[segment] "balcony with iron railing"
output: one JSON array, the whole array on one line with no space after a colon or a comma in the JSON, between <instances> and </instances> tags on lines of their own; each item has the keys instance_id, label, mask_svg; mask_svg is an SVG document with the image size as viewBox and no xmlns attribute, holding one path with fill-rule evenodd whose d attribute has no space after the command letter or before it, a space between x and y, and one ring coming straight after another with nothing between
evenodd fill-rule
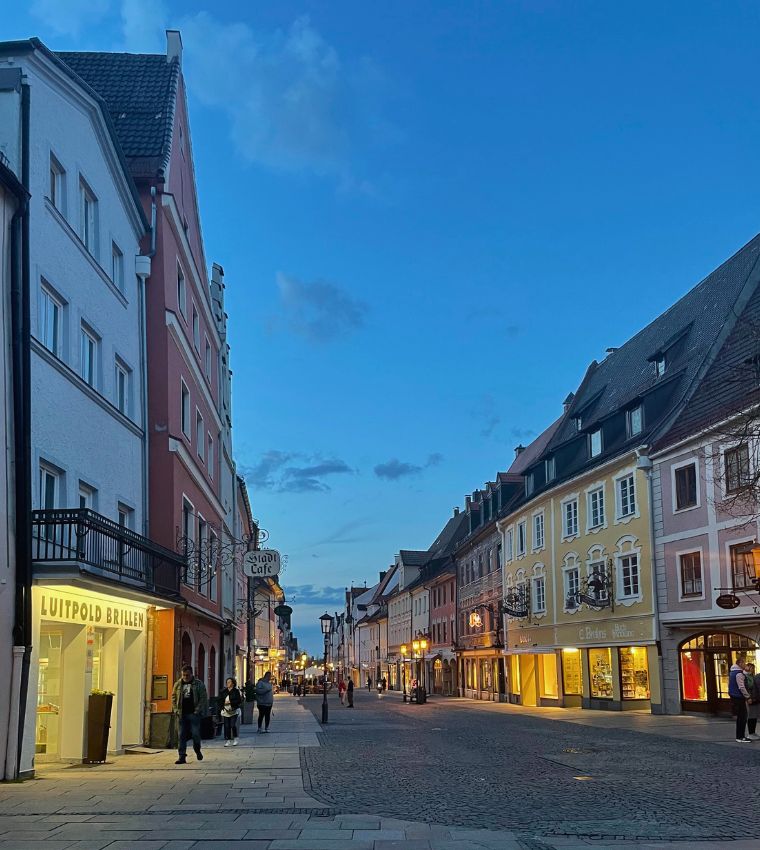
<instances>
[{"instance_id":1,"label":"balcony with iron railing","mask_svg":"<svg viewBox=\"0 0 760 850\"><path fill-rule=\"evenodd\" d=\"M186 560L182 555L160 546L149 539L89 509L54 509L32 511L32 558L36 576L58 571L62 568L76 569L81 573L166 598L179 598L180 582L186 571Z\"/></svg>"}]
</instances>

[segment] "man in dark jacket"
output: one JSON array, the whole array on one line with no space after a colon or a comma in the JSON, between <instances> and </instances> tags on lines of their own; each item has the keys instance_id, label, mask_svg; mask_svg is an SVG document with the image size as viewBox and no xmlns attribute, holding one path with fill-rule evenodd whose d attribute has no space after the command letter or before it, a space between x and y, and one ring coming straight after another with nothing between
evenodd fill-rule
<instances>
[{"instance_id":1,"label":"man in dark jacket","mask_svg":"<svg viewBox=\"0 0 760 850\"><path fill-rule=\"evenodd\" d=\"M208 698L205 685L193 675L193 668L189 665L183 665L180 678L174 685L172 701L173 711L177 718L179 729L179 735L178 758L174 764L186 764L186 748L188 739L192 738L197 760L202 760L200 729L201 718L207 713Z\"/></svg>"},{"instance_id":2,"label":"man in dark jacket","mask_svg":"<svg viewBox=\"0 0 760 850\"><path fill-rule=\"evenodd\" d=\"M349 677L347 685L347 695L348 707L354 707L354 685L353 680Z\"/></svg>"},{"instance_id":3,"label":"man in dark jacket","mask_svg":"<svg viewBox=\"0 0 760 850\"><path fill-rule=\"evenodd\" d=\"M748 715L748 703L751 697L745 683L746 656L738 656L734 665L729 670L729 686L728 690L733 712L736 716L736 742L751 743L752 739L746 736L745 732Z\"/></svg>"},{"instance_id":4,"label":"man in dark jacket","mask_svg":"<svg viewBox=\"0 0 760 850\"><path fill-rule=\"evenodd\" d=\"M270 723L274 694L273 687L271 683L271 672L267 671L257 682L255 691L258 710L258 733L268 733Z\"/></svg>"}]
</instances>

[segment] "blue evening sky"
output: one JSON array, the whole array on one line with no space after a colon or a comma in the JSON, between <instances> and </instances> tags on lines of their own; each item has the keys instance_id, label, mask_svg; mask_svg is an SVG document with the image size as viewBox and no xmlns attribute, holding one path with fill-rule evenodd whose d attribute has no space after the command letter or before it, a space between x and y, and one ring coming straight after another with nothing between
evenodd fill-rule
<instances>
[{"instance_id":1,"label":"blue evening sky","mask_svg":"<svg viewBox=\"0 0 760 850\"><path fill-rule=\"evenodd\" d=\"M512 461L514 445L527 441L556 417L590 361L624 341L756 233L760 206L753 177L759 165L758 6L753 2L561 0L328 2L221 3L193 0L35 0L4 9L3 38L39 35L52 49L163 51L165 26L182 28L197 173L207 257L225 267L234 375L234 438L238 463L247 476L255 514L289 560L282 582L295 600L295 629L309 650L318 651L316 616L338 607L344 585L374 581L400 548L427 548L457 503Z\"/></svg>"}]
</instances>

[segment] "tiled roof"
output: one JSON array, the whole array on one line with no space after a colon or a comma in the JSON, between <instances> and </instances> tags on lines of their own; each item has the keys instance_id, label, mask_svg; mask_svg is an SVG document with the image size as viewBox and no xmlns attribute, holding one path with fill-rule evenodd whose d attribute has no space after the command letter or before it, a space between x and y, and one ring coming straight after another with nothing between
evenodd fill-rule
<instances>
[{"instance_id":1,"label":"tiled roof","mask_svg":"<svg viewBox=\"0 0 760 850\"><path fill-rule=\"evenodd\" d=\"M399 555L404 565L409 566L422 566L427 560L429 556L428 551L412 550L400 550Z\"/></svg>"},{"instance_id":2,"label":"tiled roof","mask_svg":"<svg viewBox=\"0 0 760 850\"><path fill-rule=\"evenodd\" d=\"M748 243L662 314L600 363L593 363L574 399L570 409L549 445L549 449L573 438L576 434L573 418L583 411L583 430L624 406L652 388L657 381L652 358L673 340L683 337L679 353L667 367L666 376L671 373L681 373L676 398L680 398L691 386L724 327L733 319L732 309L752 274L757 277L760 254L760 235Z\"/></svg>"},{"instance_id":3,"label":"tiled roof","mask_svg":"<svg viewBox=\"0 0 760 850\"><path fill-rule=\"evenodd\" d=\"M508 471L508 475L520 475L539 457L555 434L563 420L564 416L559 418L546 429L521 452L514 460Z\"/></svg>"},{"instance_id":4,"label":"tiled roof","mask_svg":"<svg viewBox=\"0 0 760 850\"><path fill-rule=\"evenodd\" d=\"M428 560L444 557L455 549L456 543L465 535L468 525L466 512L461 511L450 518L428 551Z\"/></svg>"},{"instance_id":5,"label":"tiled roof","mask_svg":"<svg viewBox=\"0 0 760 850\"><path fill-rule=\"evenodd\" d=\"M102 97L106 103L125 155L135 176L162 176L168 164L180 67L177 58L167 62L166 55L87 52L57 52L57 56Z\"/></svg>"}]
</instances>

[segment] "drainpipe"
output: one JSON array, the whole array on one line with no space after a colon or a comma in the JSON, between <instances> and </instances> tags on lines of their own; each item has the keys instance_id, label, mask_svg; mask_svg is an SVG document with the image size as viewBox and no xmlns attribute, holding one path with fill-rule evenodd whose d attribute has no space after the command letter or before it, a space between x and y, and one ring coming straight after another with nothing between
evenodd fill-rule
<instances>
[{"instance_id":1,"label":"drainpipe","mask_svg":"<svg viewBox=\"0 0 760 850\"><path fill-rule=\"evenodd\" d=\"M20 671L18 732L15 773L20 774L32 646L31 481L31 393L30 366L30 289L29 212L28 205L21 216L21 261L20 290L16 279L16 286L12 293L12 342L14 401L14 434L16 517L16 583L15 618L13 634L14 646L23 648ZM22 82L21 93L21 181L25 189L29 190L30 163L29 140L30 110L30 86ZM20 653L16 649L14 658Z\"/></svg>"},{"instance_id":2,"label":"drainpipe","mask_svg":"<svg viewBox=\"0 0 760 850\"><path fill-rule=\"evenodd\" d=\"M659 682L660 687L661 711L665 714L664 673L664 662L662 652L656 562L654 525L653 478L653 462L648 455L649 447L645 446L636 449L636 466L645 473L647 480L650 511L649 525L653 600L654 632L657 653Z\"/></svg>"}]
</instances>

